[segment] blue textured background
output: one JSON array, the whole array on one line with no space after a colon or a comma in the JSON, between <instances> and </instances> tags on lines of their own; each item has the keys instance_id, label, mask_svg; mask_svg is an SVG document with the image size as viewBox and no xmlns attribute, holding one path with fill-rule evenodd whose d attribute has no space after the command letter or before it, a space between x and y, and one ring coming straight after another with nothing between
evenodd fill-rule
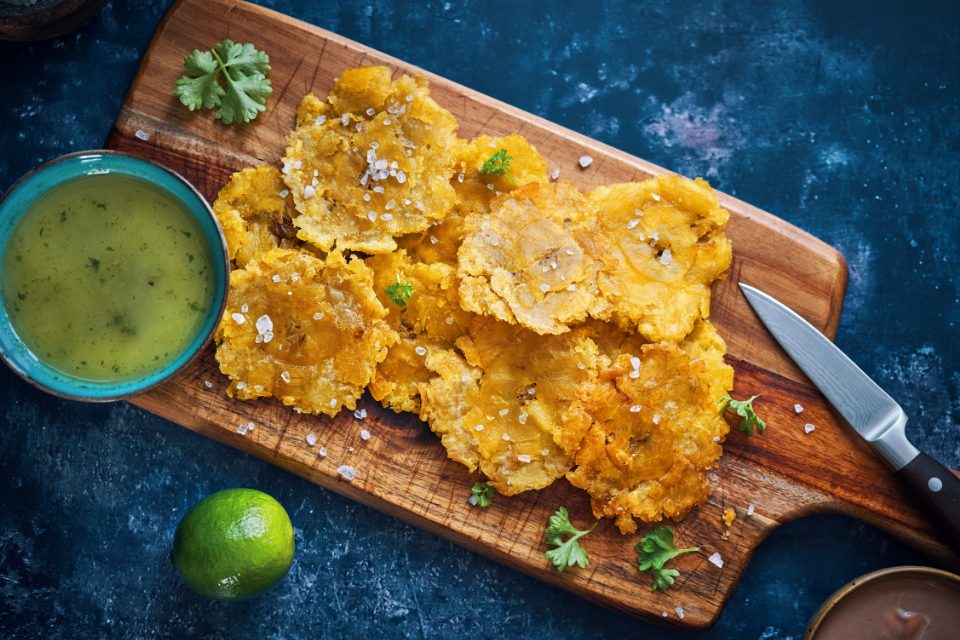
<instances>
[{"instance_id":1,"label":"blue textured background","mask_svg":"<svg viewBox=\"0 0 960 640\"><path fill-rule=\"evenodd\" d=\"M263 3L349 37L684 174L706 176L714 186L789 220L838 247L849 259L851 280L837 342L902 403L911 416L913 440L954 468L960 466L960 352L957 346L960 215L960 13L957 3L798 2L668 2L642 8L631 2L543 2L453 1L309 2L305 0ZM556 638L689 637L596 607L124 404L86 407L40 394L3 368L0 384L0 637L385 637ZM167 1L111 2L95 19L70 36L32 45L0 44L0 189L33 166L60 153L101 145ZM839 517L817 517L784 526L762 544L718 624L704 638L797 639L820 602L842 583L868 570L900 563L932 561L865 525ZM183 510L209 492L231 486L257 486L285 504L295 524L299 552L289 577L271 594L245 604L217 604L187 592L165 559Z\"/></svg>"}]
</instances>

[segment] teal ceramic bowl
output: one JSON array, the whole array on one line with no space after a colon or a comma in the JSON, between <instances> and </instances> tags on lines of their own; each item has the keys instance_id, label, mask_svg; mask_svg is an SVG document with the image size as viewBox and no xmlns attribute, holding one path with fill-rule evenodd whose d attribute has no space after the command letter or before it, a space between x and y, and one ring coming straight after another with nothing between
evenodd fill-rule
<instances>
[{"instance_id":1,"label":"teal ceramic bowl","mask_svg":"<svg viewBox=\"0 0 960 640\"><path fill-rule=\"evenodd\" d=\"M136 395L163 382L194 359L210 341L226 306L230 269L225 240L217 219L203 196L188 182L176 173L155 163L118 152L97 150L74 153L60 157L38 167L18 180L0 199L0 264L4 264L3 260L10 238L22 216L41 198L52 190L68 182L102 174L114 174L145 182L181 203L192 215L202 231L204 242L209 250L213 272L213 286L201 327L181 352L156 369L134 378L115 381L100 381L74 377L45 363L35 355L18 335L5 306L0 303L0 356L21 377L47 392L70 399L95 402L113 401ZM3 286L0 277L0 295Z\"/></svg>"}]
</instances>

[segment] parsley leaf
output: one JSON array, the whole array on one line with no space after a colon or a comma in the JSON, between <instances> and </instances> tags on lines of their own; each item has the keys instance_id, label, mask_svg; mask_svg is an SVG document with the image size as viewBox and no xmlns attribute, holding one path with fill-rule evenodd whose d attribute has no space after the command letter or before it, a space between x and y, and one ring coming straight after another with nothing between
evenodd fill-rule
<instances>
[{"instance_id":1,"label":"parsley leaf","mask_svg":"<svg viewBox=\"0 0 960 640\"><path fill-rule=\"evenodd\" d=\"M745 400L736 400L726 395L717 402L722 404L721 409L721 413L725 413L728 409L733 409L736 414L742 418L738 426L739 431L747 433L748 436L752 436L755 432L762 435L766 428L766 423L755 412L753 405L753 401L759 396L755 395Z\"/></svg>"},{"instance_id":2,"label":"parsley leaf","mask_svg":"<svg viewBox=\"0 0 960 640\"><path fill-rule=\"evenodd\" d=\"M658 590L665 591L674 584L674 579L680 574L677 570L664 567L665 563L677 556L700 550L696 547L679 549L675 547L673 531L668 527L658 527L645 534L635 548L637 553L637 564L639 572L649 572L653 580L652 591Z\"/></svg>"},{"instance_id":3,"label":"parsley leaf","mask_svg":"<svg viewBox=\"0 0 960 640\"><path fill-rule=\"evenodd\" d=\"M208 51L195 50L183 60L186 72L177 82L175 94L190 111L206 108L211 109L217 107L216 117L225 124L236 122L249 123L265 110L266 98L272 94L271 81L265 76L270 70L268 54L258 50L251 44L242 44L226 39ZM220 83L221 74L226 85L226 90Z\"/></svg>"},{"instance_id":4,"label":"parsley leaf","mask_svg":"<svg viewBox=\"0 0 960 640\"><path fill-rule=\"evenodd\" d=\"M510 174L509 167L512 156L509 156L506 148L501 148L488 159L485 161L480 170L481 173L502 176Z\"/></svg>"},{"instance_id":5,"label":"parsley leaf","mask_svg":"<svg viewBox=\"0 0 960 640\"><path fill-rule=\"evenodd\" d=\"M414 294L414 287L412 283L406 282L402 282L398 272L396 282L389 285L384 289L385 293L390 300L401 307L405 307L409 299Z\"/></svg>"},{"instance_id":6,"label":"parsley leaf","mask_svg":"<svg viewBox=\"0 0 960 640\"><path fill-rule=\"evenodd\" d=\"M588 554L580 545L578 540L592 531L598 524L594 523L589 529L583 530L576 529L569 520L568 513L564 507L560 507L549 519L549 523L545 530L547 544L556 548L545 552L545 556L552 564L556 570L562 572L565 568L576 565L582 568L588 564ZM564 540L563 536L572 536Z\"/></svg>"},{"instance_id":7,"label":"parsley leaf","mask_svg":"<svg viewBox=\"0 0 960 640\"><path fill-rule=\"evenodd\" d=\"M481 508L487 508L492 504L492 500L497 491L487 482L476 482L471 489L471 503Z\"/></svg>"}]
</instances>

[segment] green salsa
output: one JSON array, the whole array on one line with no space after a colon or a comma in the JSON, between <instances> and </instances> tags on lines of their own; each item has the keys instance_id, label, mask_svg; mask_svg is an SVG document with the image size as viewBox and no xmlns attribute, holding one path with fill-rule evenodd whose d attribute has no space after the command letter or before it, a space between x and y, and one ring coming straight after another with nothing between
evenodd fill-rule
<instances>
[{"instance_id":1,"label":"green salsa","mask_svg":"<svg viewBox=\"0 0 960 640\"><path fill-rule=\"evenodd\" d=\"M20 219L3 253L2 293L4 305L16 332L37 358L66 374L91 381L120 381L136 378L159 369L181 354L196 336L204 323L215 287L212 257L198 222L178 200L144 181L113 174L87 176L67 182L41 197Z\"/></svg>"}]
</instances>

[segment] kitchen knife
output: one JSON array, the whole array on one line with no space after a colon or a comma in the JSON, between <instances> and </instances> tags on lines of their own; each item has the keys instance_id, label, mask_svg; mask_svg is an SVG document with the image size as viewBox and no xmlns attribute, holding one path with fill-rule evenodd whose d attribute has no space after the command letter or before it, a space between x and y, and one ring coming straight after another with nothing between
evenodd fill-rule
<instances>
[{"instance_id":1,"label":"kitchen knife","mask_svg":"<svg viewBox=\"0 0 960 640\"><path fill-rule=\"evenodd\" d=\"M749 303L774 338L860 436L879 454L920 501L928 514L938 521L955 550L960 551L960 480L949 469L911 444L906 436L907 417L902 408L830 340L800 316L775 298L751 286L741 283L740 287Z\"/></svg>"}]
</instances>

